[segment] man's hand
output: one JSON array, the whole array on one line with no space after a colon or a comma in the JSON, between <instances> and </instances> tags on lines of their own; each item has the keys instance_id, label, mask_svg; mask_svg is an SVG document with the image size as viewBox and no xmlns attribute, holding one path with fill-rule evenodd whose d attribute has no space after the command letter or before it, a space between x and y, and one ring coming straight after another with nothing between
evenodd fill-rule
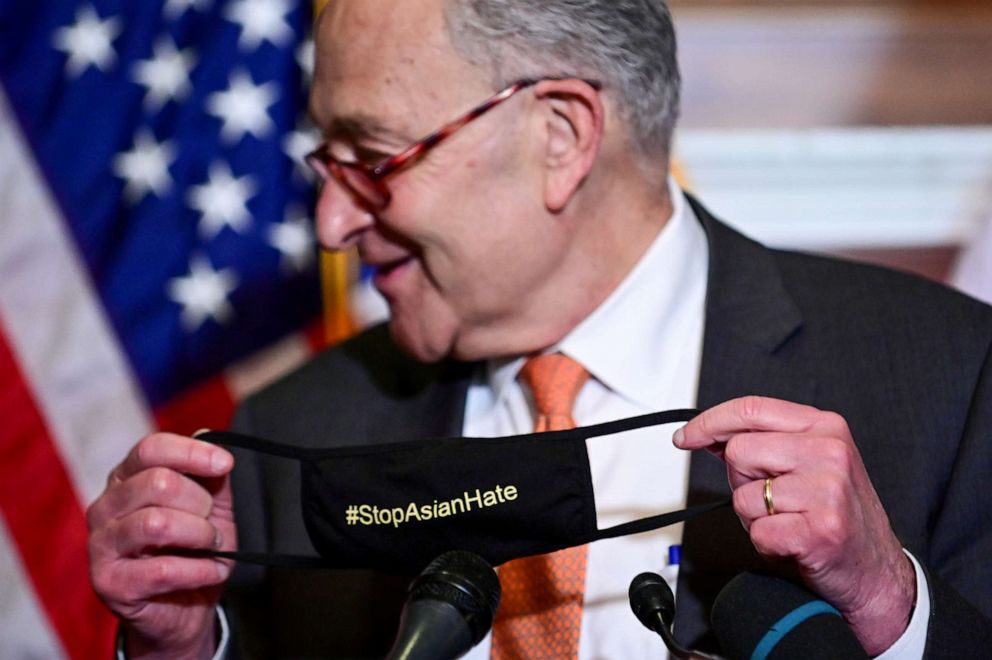
<instances>
[{"instance_id":1,"label":"man's hand","mask_svg":"<svg viewBox=\"0 0 992 660\"><path fill-rule=\"evenodd\" d=\"M129 657L211 657L216 646L214 609L230 570L230 561L187 558L168 553L170 548L235 550L236 542L229 477L234 461L230 453L221 448L186 437L164 433L150 435L139 442L109 476L106 489L87 511L91 576L96 591L112 611L125 621L127 628L127 650Z\"/></svg>"},{"instance_id":2,"label":"man's hand","mask_svg":"<svg viewBox=\"0 0 992 660\"><path fill-rule=\"evenodd\" d=\"M844 418L806 406L769 398L747 397L729 401L704 412L675 433L675 445L685 450L707 448L726 461L734 508L757 550L766 558L794 560L808 586L839 609L869 654L876 655L887 649L906 629L915 600L915 574L896 537L867 474ZM764 497L765 478L772 477L771 490L775 514L769 516Z\"/></svg>"}]
</instances>

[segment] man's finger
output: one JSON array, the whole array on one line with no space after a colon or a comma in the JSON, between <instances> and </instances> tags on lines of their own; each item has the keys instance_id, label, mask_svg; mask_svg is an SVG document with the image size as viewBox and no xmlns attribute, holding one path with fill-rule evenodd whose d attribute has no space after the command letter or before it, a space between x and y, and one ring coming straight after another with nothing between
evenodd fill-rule
<instances>
[{"instance_id":1,"label":"man's finger","mask_svg":"<svg viewBox=\"0 0 992 660\"><path fill-rule=\"evenodd\" d=\"M162 555L147 558L119 560L93 573L94 586L99 593L109 600L127 604L139 604L161 595L219 585L225 581L230 573L230 563L224 560L187 558L171 555Z\"/></svg>"},{"instance_id":2,"label":"man's finger","mask_svg":"<svg viewBox=\"0 0 992 660\"><path fill-rule=\"evenodd\" d=\"M94 502L87 513L91 529L95 529L110 520L124 516L145 507L160 506L184 511L204 518L209 515L213 507L213 498L202 485L186 476L168 468L157 467L144 470L110 488Z\"/></svg>"},{"instance_id":3,"label":"man's finger","mask_svg":"<svg viewBox=\"0 0 992 660\"><path fill-rule=\"evenodd\" d=\"M772 478L770 496L776 516L786 513L802 513L817 505L815 493L810 492L808 480L803 476L788 474ZM756 520L770 516L765 501L765 478L757 480L751 481L735 489L733 493L733 506L735 511L746 525Z\"/></svg>"},{"instance_id":4,"label":"man's finger","mask_svg":"<svg viewBox=\"0 0 992 660\"><path fill-rule=\"evenodd\" d=\"M105 528L118 555L124 557L134 557L151 550L167 548L213 549L220 546L222 539L216 527L203 518L185 512L159 507L150 507L139 510L124 517Z\"/></svg>"},{"instance_id":5,"label":"man's finger","mask_svg":"<svg viewBox=\"0 0 992 660\"><path fill-rule=\"evenodd\" d=\"M165 433L157 433L146 437L135 446L115 472L116 477L123 480L151 467L163 467L196 477L214 477L226 474L233 468L234 458L227 450L215 445L183 436Z\"/></svg>"},{"instance_id":6,"label":"man's finger","mask_svg":"<svg viewBox=\"0 0 992 660\"><path fill-rule=\"evenodd\" d=\"M778 513L773 516L767 516L754 520L750 527L749 533L752 543L759 553L768 558L780 559L789 558L798 558L807 553L809 541L809 523L804 514L796 513Z\"/></svg>"},{"instance_id":7,"label":"man's finger","mask_svg":"<svg viewBox=\"0 0 992 660\"><path fill-rule=\"evenodd\" d=\"M673 441L680 448L690 450L703 448L727 441L735 435L755 431L768 431L788 433L802 433L808 431L814 424L820 411L813 407L765 397L749 396L725 402L703 412L674 433Z\"/></svg>"},{"instance_id":8,"label":"man's finger","mask_svg":"<svg viewBox=\"0 0 992 660\"><path fill-rule=\"evenodd\" d=\"M765 432L735 434L724 444L723 459L731 470L751 480L803 470L812 466L818 466L832 459L831 446L844 441L808 433L801 435L790 433ZM735 487L740 484L731 483Z\"/></svg>"}]
</instances>

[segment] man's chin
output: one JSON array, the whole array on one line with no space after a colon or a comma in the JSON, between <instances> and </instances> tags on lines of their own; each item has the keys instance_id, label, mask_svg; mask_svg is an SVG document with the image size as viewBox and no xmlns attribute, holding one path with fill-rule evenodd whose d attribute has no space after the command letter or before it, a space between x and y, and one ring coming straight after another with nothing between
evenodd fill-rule
<instances>
[{"instance_id":1,"label":"man's chin","mask_svg":"<svg viewBox=\"0 0 992 660\"><path fill-rule=\"evenodd\" d=\"M405 324L393 317L388 324L390 334L395 344L406 353L423 363L435 363L450 357L454 357L455 332L446 337L441 333L426 333L422 329L418 332L410 329Z\"/></svg>"}]
</instances>

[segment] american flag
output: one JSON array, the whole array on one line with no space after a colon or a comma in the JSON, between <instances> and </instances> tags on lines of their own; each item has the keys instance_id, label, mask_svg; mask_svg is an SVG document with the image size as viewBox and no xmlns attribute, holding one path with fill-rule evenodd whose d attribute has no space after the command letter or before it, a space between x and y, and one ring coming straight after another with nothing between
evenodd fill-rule
<instances>
[{"instance_id":1,"label":"american flag","mask_svg":"<svg viewBox=\"0 0 992 660\"><path fill-rule=\"evenodd\" d=\"M316 141L302 119L312 50L307 41L312 10L309 0L74 0L54 1L0 0L0 658L110 657L114 623L94 595L88 581L84 509L103 489L107 473L139 438L156 428L177 431L224 426L236 401L273 374L272 363L285 368L304 360L320 342L317 260L310 220L312 185L300 168L300 157Z\"/></svg>"}]
</instances>

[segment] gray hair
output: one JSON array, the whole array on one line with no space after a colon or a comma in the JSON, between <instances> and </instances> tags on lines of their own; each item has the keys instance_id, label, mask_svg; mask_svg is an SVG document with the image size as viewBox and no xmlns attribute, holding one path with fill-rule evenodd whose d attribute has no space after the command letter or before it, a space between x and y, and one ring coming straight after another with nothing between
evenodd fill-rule
<instances>
[{"instance_id":1,"label":"gray hair","mask_svg":"<svg viewBox=\"0 0 992 660\"><path fill-rule=\"evenodd\" d=\"M600 80L606 90L614 94L620 115L627 124L631 141L638 151L650 158L667 158L673 129L679 112L680 78L676 57L676 41L670 13L663 0L447 0L445 15L449 35L455 48L473 63L491 72L494 85L502 86L520 78L540 78L562 76L578 76Z\"/></svg>"}]
</instances>

